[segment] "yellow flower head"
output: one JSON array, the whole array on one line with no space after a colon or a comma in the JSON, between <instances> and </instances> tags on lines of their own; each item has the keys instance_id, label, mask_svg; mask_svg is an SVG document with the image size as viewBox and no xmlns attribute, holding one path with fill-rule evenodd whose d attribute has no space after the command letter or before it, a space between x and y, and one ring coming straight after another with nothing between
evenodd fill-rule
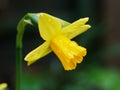
<instances>
[{"instance_id":1,"label":"yellow flower head","mask_svg":"<svg viewBox=\"0 0 120 90\"><path fill-rule=\"evenodd\" d=\"M88 18L83 18L76 21L72 23L72 24L60 19L45 13L41 13L39 17L38 24L40 35L45 41L44 43L32 51L25 57L25 61L27 61L29 65L33 63L44 56L45 56L51 52L52 51L57 55L61 62L65 70L71 70L76 68L76 64L81 62L83 60L83 56L85 56L87 52L85 48L81 46L79 46L76 42L69 40L84 32L91 27L89 26L91 25L84 24L90 19Z\"/></svg>"},{"instance_id":2,"label":"yellow flower head","mask_svg":"<svg viewBox=\"0 0 120 90\"><path fill-rule=\"evenodd\" d=\"M0 90L6 90L7 86L7 84L5 83L1 83L0 86Z\"/></svg>"}]
</instances>

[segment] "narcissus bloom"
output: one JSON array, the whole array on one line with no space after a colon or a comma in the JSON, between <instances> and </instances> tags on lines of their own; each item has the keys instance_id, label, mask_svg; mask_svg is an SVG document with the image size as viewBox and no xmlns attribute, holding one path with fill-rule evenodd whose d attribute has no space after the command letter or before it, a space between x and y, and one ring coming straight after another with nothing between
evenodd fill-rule
<instances>
[{"instance_id":1,"label":"narcissus bloom","mask_svg":"<svg viewBox=\"0 0 120 90\"><path fill-rule=\"evenodd\" d=\"M5 83L1 83L0 86L0 90L6 90L7 88L7 84Z\"/></svg>"},{"instance_id":2,"label":"narcissus bloom","mask_svg":"<svg viewBox=\"0 0 120 90\"><path fill-rule=\"evenodd\" d=\"M25 61L29 62L28 63L28 65L30 65L35 62L39 59L53 51L58 57L60 60L65 70L71 70L76 68L77 63L81 63L81 62L86 54L87 53L86 48L83 47L78 45L75 41L73 41L69 40L75 37L89 29L91 26L87 24L84 24L90 19L88 18L82 18L72 23L69 23L65 21L50 15L45 13L41 13L39 16L38 24L40 35L45 41L44 43L32 51L25 57Z\"/></svg>"}]
</instances>

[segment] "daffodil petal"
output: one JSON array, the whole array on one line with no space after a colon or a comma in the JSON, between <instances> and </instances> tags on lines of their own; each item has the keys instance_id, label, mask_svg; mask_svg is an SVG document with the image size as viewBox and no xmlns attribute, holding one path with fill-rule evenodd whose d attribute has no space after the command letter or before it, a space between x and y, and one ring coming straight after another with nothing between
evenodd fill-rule
<instances>
[{"instance_id":1,"label":"daffodil petal","mask_svg":"<svg viewBox=\"0 0 120 90\"><path fill-rule=\"evenodd\" d=\"M63 28L71 24L71 23L68 22L59 18L55 17L60 23L62 27Z\"/></svg>"},{"instance_id":2,"label":"daffodil petal","mask_svg":"<svg viewBox=\"0 0 120 90\"><path fill-rule=\"evenodd\" d=\"M80 19L76 21L62 29L62 31L65 35L66 36L71 39L82 33L91 27L90 25L85 25L85 23L90 19L88 18L83 18L81 19Z\"/></svg>"},{"instance_id":3,"label":"daffodil petal","mask_svg":"<svg viewBox=\"0 0 120 90\"><path fill-rule=\"evenodd\" d=\"M51 52L52 51L49 46L50 42L47 41L45 42L41 45L32 51L28 54L26 56L24 60L28 62L27 64L28 66L35 62L39 59L45 56Z\"/></svg>"},{"instance_id":4,"label":"daffodil petal","mask_svg":"<svg viewBox=\"0 0 120 90\"><path fill-rule=\"evenodd\" d=\"M41 37L45 40L49 40L60 31L61 27L61 25L59 21L54 17L45 13L41 13L39 17L39 18L38 22L39 30Z\"/></svg>"},{"instance_id":5,"label":"daffodil petal","mask_svg":"<svg viewBox=\"0 0 120 90\"><path fill-rule=\"evenodd\" d=\"M67 36L70 40L71 39L75 37L89 29L91 26L89 25L84 25L82 26L77 30L69 32L66 32L64 33L66 37Z\"/></svg>"}]
</instances>

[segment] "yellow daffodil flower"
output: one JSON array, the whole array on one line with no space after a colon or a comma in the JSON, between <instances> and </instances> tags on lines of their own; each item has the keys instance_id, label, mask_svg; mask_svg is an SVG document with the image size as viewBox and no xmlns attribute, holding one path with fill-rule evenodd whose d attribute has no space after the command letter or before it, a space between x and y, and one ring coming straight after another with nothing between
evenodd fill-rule
<instances>
[{"instance_id":1,"label":"yellow daffodil flower","mask_svg":"<svg viewBox=\"0 0 120 90\"><path fill-rule=\"evenodd\" d=\"M48 54L52 51L57 55L61 62L65 70L71 70L76 68L77 63L81 63L81 62L86 54L87 53L86 48L83 47L78 45L75 41L73 41L69 40L84 32L92 26L89 26L91 25L85 24L89 19L90 18L82 18L72 23L69 23L65 21L50 15L45 13L41 13L39 16L38 24L40 35L45 41L44 43L32 51L25 57L25 61L29 62L28 63L28 65L30 65L35 62L39 59Z\"/></svg>"},{"instance_id":2,"label":"yellow daffodil flower","mask_svg":"<svg viewBox=\"0 0 120 90\"><path fill-rule=\"evenodd\" d=\"M7 84L5 83L1 83L0 86L0 90L6 90L7 86Z\"/></svg>"}]
</instances>

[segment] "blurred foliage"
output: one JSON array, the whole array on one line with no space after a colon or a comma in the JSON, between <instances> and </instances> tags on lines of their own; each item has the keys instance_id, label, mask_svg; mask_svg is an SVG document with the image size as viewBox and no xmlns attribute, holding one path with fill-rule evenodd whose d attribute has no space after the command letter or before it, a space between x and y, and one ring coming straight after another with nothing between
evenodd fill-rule
<instances>
[{"instance_id":1,"label":"blurred foliage","mask_svg":"<svg viewBox=\"0 0 120 90\"><path fill-rule=\"evenodd\" d=\"M79 71L78 70L67 72L59 72L59 74L54 72L53 73L47 72L49 71L39 74L35 75L31 73L24 73L23 78L23 89L21 90L119 90L120 86L120 81L119 79L120 73L114 69L108 69L102 68L98 66L91 66L93 67L83 69Z\"/></svg>"}]
</instances>

